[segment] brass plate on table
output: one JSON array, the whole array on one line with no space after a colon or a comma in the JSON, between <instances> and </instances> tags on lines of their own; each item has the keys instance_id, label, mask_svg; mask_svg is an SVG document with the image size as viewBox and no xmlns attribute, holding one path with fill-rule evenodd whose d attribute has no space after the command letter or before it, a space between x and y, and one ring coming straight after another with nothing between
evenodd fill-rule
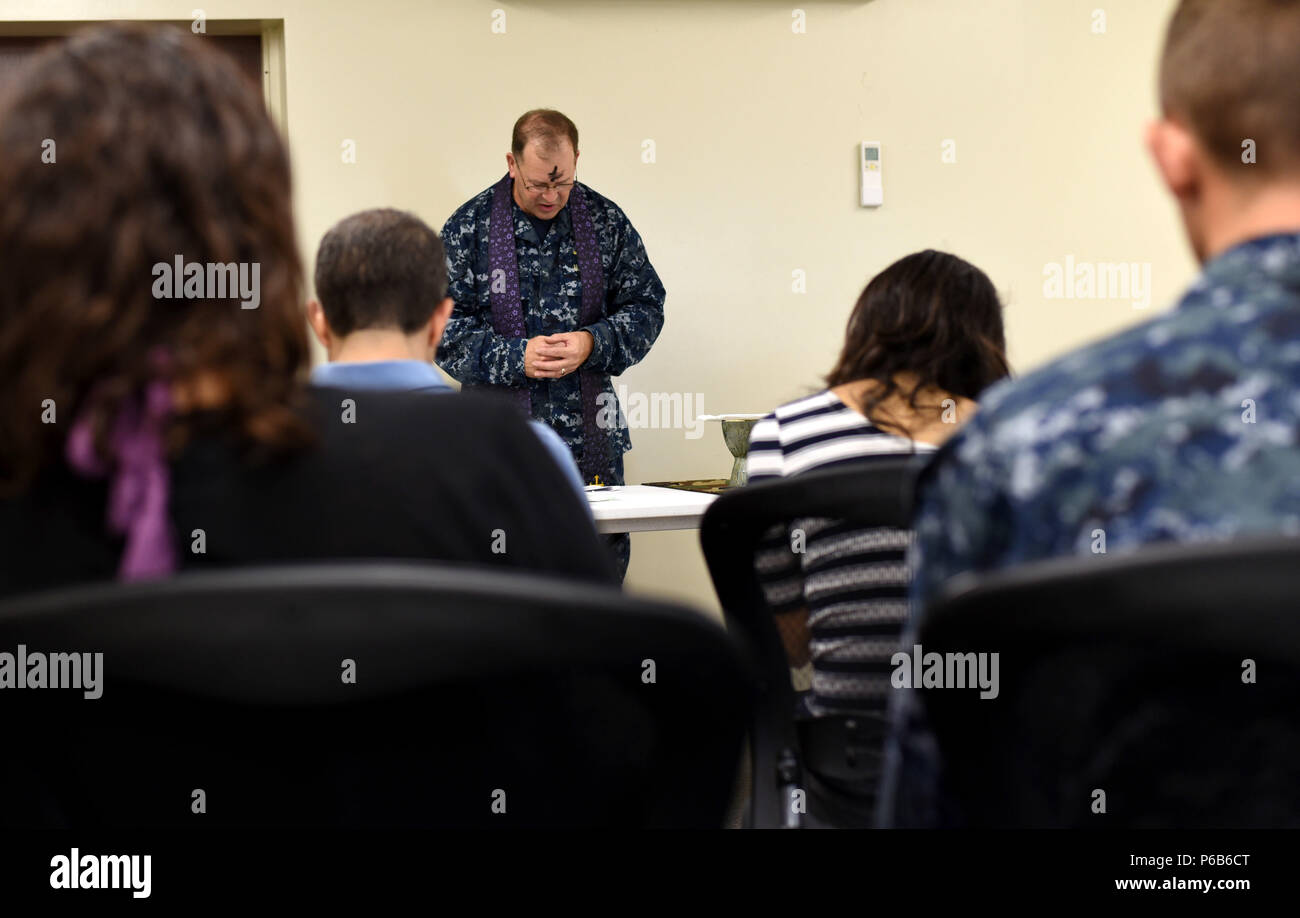
<instances>
[{"instance_id":1,"label":"brass plate on table","mask_svg":"<svg viewBox=\"0 0 1300 918\"><path fill-rule=\"evenodd\" d=\"M662 487L697 492L719 494L728 489L727 479L703 479L701 480L691 480L660 482L648 482L642 483L647 486Z\"/></svg>"}]
</instances>

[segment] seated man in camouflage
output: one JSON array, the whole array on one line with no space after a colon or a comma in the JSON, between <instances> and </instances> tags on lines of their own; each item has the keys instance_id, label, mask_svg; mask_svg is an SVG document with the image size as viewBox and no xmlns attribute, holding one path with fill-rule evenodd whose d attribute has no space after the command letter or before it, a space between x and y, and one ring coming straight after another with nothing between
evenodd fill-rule
<instances>
[{"instance_id":1,"label":"seated man in camouflage","mask_svg":"<svg viewBox=\"0 0 1300 918\"><path fill-rule=\"evenodd\" d=\"M989 390L975 419L941 448L919 487L912 599L918 617L944 581L963 571L992 571L1039 559L1090 552L1102 533L1109 555L1160 541L1189 542L1265 533L1300 533L1300 400L1300 117L1300 4L1244 0L1181 0L1169 28L1160 71L1161 118L1148 129L1147 146L1176 202L1203 274L1170 312ZM928 825L946 822L941 762L910 690L900 690L894 704L902 742L892 753L883 789L885 824ZM909 647L919 625L914 617L902 644Z\"/></svg>"}]
</instances>

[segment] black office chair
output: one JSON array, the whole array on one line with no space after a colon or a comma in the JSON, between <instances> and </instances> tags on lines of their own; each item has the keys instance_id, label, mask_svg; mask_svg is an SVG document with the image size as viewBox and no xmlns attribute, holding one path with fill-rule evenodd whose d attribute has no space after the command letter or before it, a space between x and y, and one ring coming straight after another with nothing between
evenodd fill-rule
<instances>
[{"instance_id":1,"label":"black office chair","mask_svg":"<svg viewBox=\"0 0 1300 918\"><path fill-rule=\"evenodd\" d=\"M923 618L918 640L924 653L1000 653L998 697L983 700L971 689L923 689L920 696L939 744L956 821L978 827L1300 827L1300 573L1300 540L1278 538L1192 546L1155 546L1124 556L1100 555L1038 563L979 580L955 579ZM1254 661L1256 683L1247 683L1248 660Z\"/></svg>"},{"instance_id":2,"label":"black office chair","mask_svg":"<svg viewBox=\"0 0 1300 918\"><path fill-rule=\"evenodd\" d=\"M12 652L103 652L103 697L92 701L75 689L0 691L7 752L0 757L0 824L61 827L154 825L553 826L720 827L725 821L751 703L745 657L719 624L689 608L625 596L615 589L520 573L413 563L343 563L191 574L153 583L89 586L28 596L0 604L0 647Z\"/></svg>"},{"instance_id":3,"label":"black office chair","mask_svg":"<svg viewBox=\"0 0 1300 918\"><path fill-rule=\"evenodd\" d=\"M788 658L754 568L755 551L770 529L802 517L828 518L871 527L909 527L914 481L928 459L927 455L875 459L724 492L708 509L701 523L701 542L711 576L730 629L750 644L762 676L750 736L753 789L747 824L756 827L819 825L864 826L874 822L873 798L887 726L884 718L868 715L832 715L796 724ZM799 818L792 801L796 790L804 791L810 819ZM857 795L853 787L873 787L871 795Z\"/></svg>"}]
</instances>

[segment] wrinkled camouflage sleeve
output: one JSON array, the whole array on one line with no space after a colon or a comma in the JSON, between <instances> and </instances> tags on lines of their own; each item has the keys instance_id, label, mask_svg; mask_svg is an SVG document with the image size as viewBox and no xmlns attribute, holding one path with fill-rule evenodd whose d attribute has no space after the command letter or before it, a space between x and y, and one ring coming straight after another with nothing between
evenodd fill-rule
<instances>
[{"instance_id":1,"label":"wrinkled camouflage sleeve","mask_svg":"<svg viewBox=\"0 0 1300 918\"><path fill-rule=\"evenodd\" d=\"M646 253L641 237L618 207L609 205L611 223L617 227L618 244L607 279L606 317L582 329L591 333L594 339L594 348L584 367L617 376L644 358L662 330L664 319L665 290Z\"/></svg>"},{"instance_id":2,"label":"wrinkled camouflage sleeve","mask_svg":"<svg viewBox=\"0 0 1300 918\"><path fill-rule=\"evenodd\" d=\"M456 303L438 349L437 365L462 384L525 386L524 355L527 339L498 336L492 325L486 264L475 265L479 245L477 237L479 221L475 210L462 208L447 221L442 232L449 272L448 295ZM478 282L480 272L484 282Z\"/></svg>"}]
</instances>

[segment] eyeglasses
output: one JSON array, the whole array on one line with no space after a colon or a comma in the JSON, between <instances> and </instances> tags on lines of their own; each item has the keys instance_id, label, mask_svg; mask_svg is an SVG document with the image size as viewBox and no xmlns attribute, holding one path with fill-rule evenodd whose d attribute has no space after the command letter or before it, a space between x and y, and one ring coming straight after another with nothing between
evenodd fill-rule
<instances>
[{"instance_id":1,"label":"eyeglasses","mask_svg":"<svg viewBox=\"0 0 1300 918\"><path fill-rule=\"evenodd\" d=\"M566 190L572 188L575 183L574 181L555 183L533 184L529 182L521 176L520 180L529 193L537 193L552 190Z\"/></svg>"}]
</instances>

